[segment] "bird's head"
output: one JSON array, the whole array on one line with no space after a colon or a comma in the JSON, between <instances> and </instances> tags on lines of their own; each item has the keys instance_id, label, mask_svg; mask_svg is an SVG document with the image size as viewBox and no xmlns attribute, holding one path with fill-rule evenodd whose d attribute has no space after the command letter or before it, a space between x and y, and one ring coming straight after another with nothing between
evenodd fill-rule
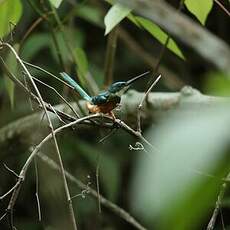
<instances>
[{"instance_id":1,"label":"bird's head","mask_svg":"<svg viewBox=\"0 0 230 230\"><path fill-rule=\"evenodd\" d=\"M125 83L127 82L123 82L124 81L120 82L117 82L112 84L108 89L109 92L115 94L119 95L119 96L123 94L128 87L129 86Z\"/></svg>"}]
</instances>

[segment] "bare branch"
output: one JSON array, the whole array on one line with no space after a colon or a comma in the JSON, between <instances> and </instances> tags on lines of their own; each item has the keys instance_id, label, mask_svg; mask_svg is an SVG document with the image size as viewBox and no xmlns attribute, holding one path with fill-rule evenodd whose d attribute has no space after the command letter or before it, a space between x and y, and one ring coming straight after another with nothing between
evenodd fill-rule
<instances>
[{"instance_id":1,"label":"bare branch","mask_svg":"<svg viewBox=\"0 0 230 230\"><path fill-rule=\"evenodd\" d=\"M142 230L146 230L146 228L141 225L137 220L126 211L120 207L108 200L104 197L101 194L100 196L100 201L102 205L106 207L120 217L129 223L134 227L137 229ZM81 189L89 191L90 194L94 197L98 199L98 195L97 191L86 185L71 174L69 172L65 171L66 176L69 180L70 181L75 184ZM51 159L47 156L40 152L38 155L42 160L52 168L56 170L60 170L59 166Z\"/></svg>"}]
</instances>

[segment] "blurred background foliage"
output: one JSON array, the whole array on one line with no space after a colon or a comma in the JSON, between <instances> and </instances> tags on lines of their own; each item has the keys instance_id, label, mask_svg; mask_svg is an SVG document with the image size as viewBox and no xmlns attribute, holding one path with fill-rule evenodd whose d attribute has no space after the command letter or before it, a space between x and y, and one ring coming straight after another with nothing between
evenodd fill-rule
<instances>
[{"instance_id":1,"label":"blurred background foliage","mask_svg":"<svg viewBox=\"0 0 230 230\"><path fill-rule=\"evenodd\" d=\"M148 229L205 229L209 220L222 183L221 178L226 176L229 169L229 137L229 109L225 106L220 108L205 109L197 112L190 108L187 112L167 113L167 120L148 122L144 129L148 139L159 149L159 153L155 150L150 151L151 155L129 150L129 144L135 145L136 139L120 130L100 144L100 140L109 132L102 129L87 127L65 131L58 138L65 168L82 181L96 189L96 171L99 164L100 191L104 196L130 212ZM64 71L68 72L92 95L105 88L111 81L126 80L147 70L154 70L161 55L163 45L167 39L167 33L148 19L137 15L129 9L117 4L113 1L87 0L49 0L2 0L0 4L0 37L12 44L23 60L41 67L57 76ZM204 93L219 96L229 96L230 88L229 73L222 73L192 50L180 42L179 38L171 38L162 58L158 72L164 76L154 91L177 92L185 85L190 85ZM67 219L68 212L64 204L64 195L62 183L59 174L37 158L39 181L39 196L41 204L42 221L38 223L35 193L35 170L32 166L27 176L15 208L15 223L18 229L69 229ZM0 194L4 193L16 181L3 166L3 162L18 173L25 161L32 147L48 134L48 130L37 121L33 127L22 134L16 134L0 144ZM73 202L79 229L133 229L133 227L107 209L102 208L102 213L98 212L98 201L86 194L86 198L77 195ZM14 85L1 68L0 71L0 128L19 119L28 116L37 110L37 105L33 104L18 87ZM182 12L226 42L229 42L229 17L211 0L200 1L192 0L185 0ZM33 75L54 88L70 101L79 99L79 97L57 80L34 68L28 67ZM25 75L17 63L14 56L3 48L0 54L10 69L26 85ZM117 45L114 63L114 77L109 79L106 71L111 40ZM60 98L53 91L38 83L43 99L53 105L61 103ZM229 201L227 191L223 204L222 213L226 229L230 222L226 217L229 215ZM53 144L47 144L41 151L55 160ZM146 91L149 80L143 80L134 86L137 91ZM81 190L69 182L71 195L80 194ZM4 213L8 199L0 201L0 214ZM8 229L7 221L3 220L0 224L0 229ZM218 216L216 229L223 229L220 216ZM177 8L180 2L176 0L169 0L170 4ZM127 117L128 124L135 128L136 124ZM229 0L221 1L229 10ZM191 171L184 170L185 164ZM194 173L198 169L201 174ZM126 116L120 113L121 118Z\"/></svg>"}]
</instances>

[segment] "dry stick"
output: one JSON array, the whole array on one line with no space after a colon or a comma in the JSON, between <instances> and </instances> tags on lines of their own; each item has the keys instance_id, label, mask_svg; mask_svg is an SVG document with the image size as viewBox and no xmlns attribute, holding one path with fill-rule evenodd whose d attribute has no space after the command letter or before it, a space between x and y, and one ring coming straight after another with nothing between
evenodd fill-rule
<instances>
[{"instance_id":1,"label":"dry stick","mask_svg":"<svg viewBox=\"0 0 230 230\"><path fill-rule=\"evenodd\" d=\"M19 175L11 169L4 163L5 164L3 164L5 168L17 178L19 177Z\"/></svg>"},{"instance_id":2,"label":"dry stick","mask_svg":"<svg viewBox=\"0 0 230 230\"><path fill-rule=\"evenodd\" d=\"M148 96L152 89L156 84L161 77L161 74L150 86L148 90L146 91L145 95L140 104L138 107L137 116L137 128L140 133L141 131L141 109L144 101L145 99L148 103ZM160 64L166 49L170 40L171 36L169 35L168 35L164 44L161 50L160 54L156 63L156 65L153 71L155 73L157 73L160 66ZM181 11L182 8L184 3L184 0L180 0L179 6L177 12Z\"/></svg>"},{"instance_id":3,"label":"dry stick","mask_svg":"<svg viewBox=\"0 0 230 230\"><path fill-rule=\"evenodd\" d=\"M33 100L38 103L41 108L41 105L39 101L39 98L34 94L25 86L24 86L22 82L17 79L14 75L15 74L12 74L2 58L0 57L1 64L9 78L17 85ZM59 110L55 109L55 113L57 114L64 119L70 121L74 121L75 119L75 117L73 117L70 115ZM50 104L46 103L45 103L47 110L53 113L54 113L53 109Z\"/></svg>"},{"instance_id":4,"label":"dry stick","mask_svg":"<svg viewBox=\"0 0 230 230\"><path fill-rule=\"evenodd\" d=\"M22 184L25 179L27 171L31 163L44 144L48 142L51 139L53 139L53 134L55 135L60 132L64 129L68 128L82 122L82 121L87 120L98 117L100 116L96 114L92 115L91 115L81 118L80 118L70 123L60 127L53 131L53 133L48 134L34 149L30 155L27 159L21 170L17 181L15 185L14 186L14 190L9 204L7 210L11 210L13 208L14 204L16 201L21 188ZM62 172L62 167L58 166L60 167L60 172ZM71 199L67 201L70 203L71 203ZM5 193L4 197L6 195Z\"/></svg>"},{"instance_id":5,"label":"dry stick","mask_svg":"<svg viewBox=\"0 0 230 230\"><path fill-rule=\"evenodd\" d=\"M113 79L114 62L115 58L117 44L118 32L118 27L116 26L109 34L107 40L106 56L105 58L104 75L105 79L104 82L104 86L107 87L112 83Z\"/></svg>"},{"instance_id":6,"label":"dry stick","mask_svg":"<svg viewBox=\"0 0 230 230\"><path fill-rule=\"evenodd\" d=\"M7 212L6 212L0 217L0 221L1 221L7 216Z\"/></svg>"},{"instance_id":7,"label":"dry stick","mask_svg":"<svg viewBox=\"0 0 230 230\"><path fill-rule=\"evenodd\" d=\"M36 186L36 190L35 194L37 203L38 215L38 220L41 221L41 210L40 206L39 193L39 179L38 170L38 166L36 157L35 156L34 162L35 170Z\"/></svg>"},{"instance_id":8,"label":"dry stick","mask_svg":"<svg viewBox=\"0 0 230 230\"><path fill-rule=\"evenodd\" d=\"M216 203L216 205L211 218L206 229L207 230L213 230L215 225L216 220L219 212L221 208L221 204L227 187L227 182L224 182L222 185L219 193L218 196ZM230 173L229 173L226 178L227 181L230 177Z\"/></svg>"},{"instance_id":9,"label":"dry stick","mask_svg":"<svg viewBox=\"0 0 230 230\"><path fill-rule=\"evenodd\" d=\"M208 224L207 229L208 230L213 230L215 225L216 220L220 209L221 204L226 188L226 183L223 184L218 196L216 203L216 205L211 218Z\"/></svg>"},{"instance_id":10,"label":"dry stick","mask_svg":"<svg viewBox=\"0 0 230 230\"><path fill-rule=\"evenodd\" d=\"M142 230L146 230L146 228L144 227L126 211L107 199L101 195L99 195L101 204L106 207L113 212L119 216L127 222L137 229ZM66 176L69 180L70 181L77 185L80 189L89 191L90 194L94 197L98 199L98 195L97 191L86 185L71 174L69 172L65 171ZM52 160L52 159L40 152L39 152L38 156L47 164L52 168L56 170L60 171L60 169L56 162Z\"/></svg>"},{"instance_id":11,"label":"dry stick","mask_svg":"<svg viewBox=\"0 0 230 230\"><path fill-rule=\"evenodd\" d=\"M48 71L36 65L34 65L28 62L24 61L23 62L24 64L36 69L41 71L42 72L47 73L45 74L49 75L57 80L63 84L67 86L72 89L73 89L75 88L64 81L60 78L56 76Z\"/></svg>"},{"instance_id":12,"label":"dry stick","mask_svg":"<svg viewBox=\"0 0 230 230\"><path fill-rule=\"evenodd\" d=\"M97 190L98 202L98 210L100 214L101 212L101 205L100 194L100 190L99 177L100 165L101 155L99 151L97 158L96 174L96 186Z\"/></svg>"},{"instance_id":13,"label":"dry stick","mask_svg":"<svg viewBox=\"0 0 230 230\"><path fill-rule=\"evenodd\" d=\"M36 78L37 77L33 77L34 80L47 87L54 91L61 99L64 103L68 105L68 106L76 116L78 119L80 116L76 111L66 99L53 87Z\"/></svg>"},{"instance_id":14,"label":"dry stick","mask_svg":"<svg viewBox=\"0 0 230 230\"><path fill-rule=\"evenodd\" d=\"M218 4L221 9L229 16L230 16L230 12L226 9L222 3L217 0L214 0L214 2Z\"/></svg>"},{"instance_id":15,"label":"dry stick","mask_svg":"<svg viewBox=\"0 0 230 230\"><path fill-rule=\"evenodd\" d=\"M151 91L152 89L157 83L160 80L161 76L160 74L157 78L152 84L144 95L144 96L141 101L138 107L137 116L137 131L141 133L141 111L143 104L146 99L148 95Z\"/></svg>"},{"instance_id":16,"label":"dry stick","mask_svg":"<svg viewBox=\"0 0 230 230\"><path fill-rule=\"evenodd\" d=\"M220 214L222 227L223 230L226 230L224 222L223 213L221 207L220 209Z\"/></svg>"},{"instance_id":17,"label":"dry stick","mask_svg":"<svg viewBox=\"0 0 230 230\"><path fill-rule=\"evenodd\" d=\"M70 200L70 195L68 186L67 181L65 177L63 164L62 161L61 156L56 138L51 120L48 114L45 104L39 91L30 73L12 46L7 43L2 43L2 46L4 46L8 47L15 56L17 60L20 64L26 73L30 80L32 85L33 85L35 91L46 114L46 115L50 129L51 129L51 133L58 158L61 169L62 177L64 185L67 200L69 205L68 205L70 217L71 222L73 229L77 230L77 227L75 219L74 214L72 203ZM11 213L11 221L10 221L12 230L14 228L13 223L13 209L15 202L15 198L16 196L17 198L19 190L15 189L10 200L8 207Z\"/></svg>"},{"instance_id":18,"label":"dry stick","mask_svg":"<svg viewBox=\"0 0 230 230\"><path fill-rule=\"evenodd\" d=\"M3 65L2 65L7 73L10 79L16 84L27 94L35 101L38 103L39 103L39 101L38 97L29 91L14 75L10 72L8 68L5 64L2 58L0 56L0 60L1 60ZM149 146L153 148L154 148L140 133L134 130L125 123L122 121L118 119L116 119L115 124L119 127L120 127L125 131L131 135L141 140ZM76 120L76 118L71 116L70 115L56 109L55 108L55 112L62 118L71 122ZM90 125L99 125L101 128L102 124L92 123L91 121L87 122L87 120L83 123ZM51 107L48 103L45 103L47 110L48 110L53 113L54 113L53 109ZM108 124L104 123L103 126L103 127L107 128L111 128L112 127L110 123ZM114 120L107 116L103 116L103 117L108 119L109 121L114 122Z\"/></svg>"}]
</instances>

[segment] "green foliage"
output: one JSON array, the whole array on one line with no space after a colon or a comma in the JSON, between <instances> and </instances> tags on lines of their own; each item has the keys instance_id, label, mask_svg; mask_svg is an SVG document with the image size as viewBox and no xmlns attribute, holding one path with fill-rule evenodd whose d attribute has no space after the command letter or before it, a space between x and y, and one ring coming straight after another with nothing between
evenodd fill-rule
<instances>
[{"instance_id":1,"label":"green foliage","mask_svg":"<svg viewBox=\"0 0 230 230\"><path fill-rule=\"evenodd\" d=\"M220 73L211 73L206 77L205 86L204 84L205 90L205 92L212 95L221 96L230 96L230 74Z\"/></svg>"},{"instance_id":2,"label":"green foliage","mask_svg":"<svg viewBox=\"0 0 230 230\"><path fill-rule=\"evenodd\" d=\"M51 37L49 34L45 33L35 33L28 38L23 46L22 45L21 51L21 55L24 60L29 61L33 59L38 53L40 51L45 48L50 47L51 43ZM34 48L31 48L32 47Z\"/></svg>"},{"instance_id":3,"label":"green foliage","mask_svg":"<svg viewBox=\"0 0 230 230\"><path fill-rule=\"evenodd\" d=\"M75 53L75 58L78 68L78 73L83 76L82 77L86 75L88 71L88 62L86 54L82 48L78 47L76 47L75 50L74 55Z\"/></svg>"},{"instance_id":4,"label":"green foliage","mask_svg":"<svg viewBox=\"0 0 230 230\"><path fill-rule=\"evenodd\" d=\"M16 25L19 21L22 14L22 8L21 1L19 0L1 0L0 3L0 38L1 38L6 35L11 31L13 27L10 23L11 23L14 25Z\"/></svg>"},{"instance_id":5,"label":"green foliage","mask_svg":"<svg viewBox=\"0 0 230 230\"><path fill-rule=\"evenodd\" d=\"M208 107L202 109L192 108L188 111L184 110L178 111L167 115L169 118L162 121L158 128L150 130L148 136L158 151L152 151L150 156L143 156L138 160L137 171L133 183L132 191L133 203L133 209L137 211L149 224L158 223L157 229L170 229L174 230L195 229L207 213L208 206L215 201L221 183L221 179L225 174L227 169L225 152L229 142L229 132L228 125L230 122L230 111L225 107ZM212 179L206 175L213 175Z\"/></svg>"},{"instance_id":6,"label":"green foliage","mask_svg":"<svg viewBox=\"0 0 230 230\"><path fill-rule=\"evenodd\" d=\"M168 35L160 29L160 27L156 25L156 24L149 20L142 17L136 16L135 18L139 24L155 38L162 44L164 45L167 39ZM178 47L176 43L173 39L170 38L169 42L167 46L168 49L170 50L179 57L183 59L185 59L181 51Z\"/></svg>"},{"instance_id":7,"label":"green foliage","mask_svg":"<svg viewBox=\"0 0 230 230\"><path fill-rule=\"evenodd\" d=\"M56 8L59 8L60 4L61 6L62 0L49 0L52 5Z\"/></svg>"},{"instance_id":8,"label":"green foliage","mask_svg":"<svg viewBox=\"0 0 230 230\"><path fill-rule=\"evenodd\" d=\"M105 31L105 35L106 35L118 24L131 12L131 9L125 7L117 3L118 4L114 4L107 13L104 19L105 27L106 27Z\"/></svg>"},{"instance_id":9,"label":"green foliage","mask_svg":"<svg viewBox=\"0 0 230 230\"><path fill-rule=\"evenodd\" d=\"M213 0L204 0L200 1L194 0L185 0L185 2L184 2L187 8L201 23L202 24L204 25L206 21L207 17L211 10L213 6Z\"/></svg>"},{"instance_id":10,"label":"green foliage","mask_svg":"<svg viewBox=\"0 0 230 230\"><path fill-rule=\"evenodd\" d=\"M101 27L103 22L102 21L102 13L96 8L89 5L80 5L79 7L75 8L75 15L81 18L82 18L87 21L100 27Z\"/></svg>"},{"instance_id":11,"label":"green foliage","mask_svg":"<svg viewBox=\"0 0 230 230\"><path fill-rule=\"evenodd\" d=\"M84 157L89 161L91 165L95 170L96 172L96 168L99 167L99 180L102 186L102 188L105 192L107 197L111 200L115 201L117 198L119 190L120 178L121 177L119 164L116 160L115 156L106 153L100 150L99 149L99 145L97 149L93 147L88 144L82 142L78 140L80 153Z\"/></svg>"},{"instance_id":12,"label":"green foliage","mask_svg":"<svg viewBox=\"0 0 230 230\"><path fill-rule=\"evenodd\" d=\"M10 102L12 109L14 106L14 98L15 86L11 79L8 76L4 75L5 86L8 94L9 96ZM16 59L13 53L11 52L9 52L6 58L6 64L11 71L16 77L17 75L17 73L18 67ZM17 52L19 49L19 45L15 43L14 48Z\"/></svg>"}]
</instances>

